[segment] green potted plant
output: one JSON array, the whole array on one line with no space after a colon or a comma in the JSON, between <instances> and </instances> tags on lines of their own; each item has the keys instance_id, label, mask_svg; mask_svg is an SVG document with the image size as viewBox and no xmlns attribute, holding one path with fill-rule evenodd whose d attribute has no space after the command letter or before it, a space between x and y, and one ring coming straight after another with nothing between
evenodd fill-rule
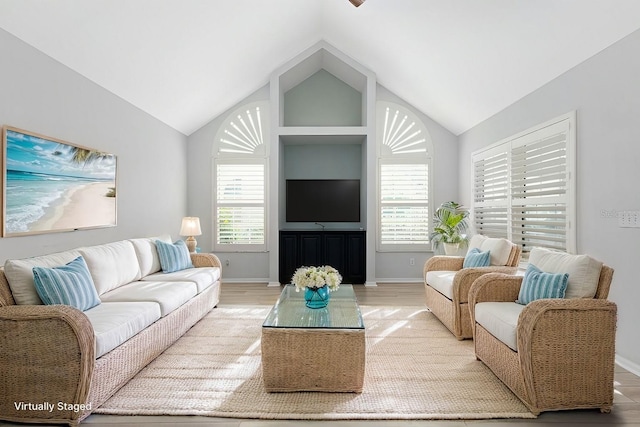
<instances>
[{"instance_id":1,"label":"green potted plant","mask_svg":"<svg viewBox=\"0 0 640 427\"><path fill-rule=\"evenodd\" d=\"M456 202L450 201L442 204L435 212L433 218L433 231L430 235L430 239L432 243L434 250L437 250L440 244L444 245L445 254L450 255L456 253L461 245L466 246L468 240L466 233L468 226L468 218L469 214L468 210Z\"/></svg>"}]
</instances>

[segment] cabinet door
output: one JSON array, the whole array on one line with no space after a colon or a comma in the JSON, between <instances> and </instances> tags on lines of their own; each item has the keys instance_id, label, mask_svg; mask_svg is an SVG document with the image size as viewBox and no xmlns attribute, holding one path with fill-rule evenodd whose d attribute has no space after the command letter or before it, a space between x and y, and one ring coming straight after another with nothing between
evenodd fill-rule
<instances>
[{"instance_id":1,"label":"cabinet door","mask_svg":"<svg viewBox=\"0 0 640 427\"><path fill-rule=\"evenodd\" d=\"M325 233L324 238L324 249L323 264L332 266L340 272L340 274L343 274L346 266L346 254L345 237L344 233Z\"/></svg>"},{"instance_id":2,"label":"cabinet door","mask_svg":"<svg viewBox=\"0 0 640 427\"><path fill-rule=\"evenodd\" d=\"M300 253L299 266L313 266L322 265L322 237L320 233L302 233L300 236Z\"/></svg>"},{"instance_id":3,"label":"cabinet door","mask_svg":"<svg viewBox=\"0 0 640 427\"><path fill-rule=\"evenodd\" d=\"M279 258L279 280L281 284L286 284L291 283L291 279L296 269L299 265L298 248L298 238L297 234L285 233L281 233L280 239Z\"/></svg>"},{"instance_id":4,"label":"cabinet door","mask_svg":"<svg viewBox=\"0 0 640 427\"><path fill-rule=\"evenodd\" d=\"M364 233L349 233L346 237L346 262L345 275L350 281L346 283L359 284L363 284L366 279L366 239Z\"/></svg>"}]
</instances>

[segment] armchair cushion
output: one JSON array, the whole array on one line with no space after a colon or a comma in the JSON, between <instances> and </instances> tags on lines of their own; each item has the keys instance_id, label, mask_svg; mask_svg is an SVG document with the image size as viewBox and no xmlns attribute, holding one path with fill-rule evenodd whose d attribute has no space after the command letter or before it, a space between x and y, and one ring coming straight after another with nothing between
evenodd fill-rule
<instances>
[{"instance_id":1,"label":"armchair cushion","mask_svg":"<svg viewBox=\"0 0 640 427\"><path fill-rule=\"evenodd\" d=\"M502 238L491 238L477 234L472 237L469 242L469 252L475 248L479 249L481 252L490 251L490 265L495 266L505 266L509 262L509 258L513 245L513 243L506 239Z\"/></svg>"},{"instance_id":2,"label":"armchair cushion","mask_svg":"<svg viewBox=\"0 0 640 427\"><path fill-rule=\"evenodd\" d=\"M485 267L490 265L490 251L486 251L482 252L477 248L471 248L467 253L464 260L463 264L463 268L478 267Z\"/></svg>"},{"instance_id":3,"label":"armchair cushion","mask_svg":"<svg viewBox=\"0 0 640 427\"><path fill-rule=\"evenodd\" d=\"M426 282L433 288L451 300L453 299L453 280L455 275L458 271L428 271L426 274Z\"/></svg>"},{"instance_id":4,"label":"armchair cushion","mask_svg":"<svg viewBox=\"0 0 640 427\"><path fill-rule=\"evenodd\" d=\"M534 300L546 298L564 298L567 286L569 275L566 273L544 273L533 264L529 264L525 272L518 298L516 302L520 304L525 305Z\"/></svg>"},{"instance_id":5,"label":"armchair cushion","mask_svg":"<svg viewBox=\"0 0 640 427\"><path fill-rule=\"evenodd\" d=\"M483 302L475 305L475 316L476 322L482 326L496 338L515 351L517 351L517 327L519 316L525 306L514 302Z\"/></svg>"},{"instance_id":6,"label":"armchair cushion","mask_svg":"<svg viewBox=\"0 0 640 427\"><path fill-rule=\"evenodd\" d=\"M529 259L529 263L534 265L544 272L553 273L566 273L569 275L565 298L592 298L595 296L599 281L603 263L585 255L575 255L543 248L533 248L530 253Z\"/></svg>"}]
</instances>

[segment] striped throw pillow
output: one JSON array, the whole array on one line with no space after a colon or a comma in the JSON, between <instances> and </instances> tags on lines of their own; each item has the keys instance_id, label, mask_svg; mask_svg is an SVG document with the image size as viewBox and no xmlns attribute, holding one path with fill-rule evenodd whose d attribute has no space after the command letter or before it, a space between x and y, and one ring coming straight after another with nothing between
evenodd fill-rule
<instances>
[{"instance_id":1,"label":"striped throw pillow","mask_svg":"<svg viewBox=\"0 0 640 427\"><path fill-rule=\"evenodd\" d=\"M173 272L189 268L193 268L189 251L184 241L180 240L176 241L174 244L163 242L159 240L156 240L156 246L158 253L162 270L165 273Z\"/></svg>"},{"instance_id":2,"label":"striped throw pillow","mask_svg":"<svg viewBox=\"0 0 640 427\"><path fill-rule=\"evenodd\" d=\"M486 251L482 252L477 248L472 248L467 253L463 262L463 268L481 267L485 267L490 265L490 251Z\"/></svg>"},{"instance_id":3,"label":"striped throw pillow","mask_svg":"<svg viewBox=\"0 0 640 427\"><path fill-rule=\"evenodd\" d=\"M566 273L546 273L530 263L525 272L518 297L517 303L525 305L537 299L552 298L564 298L567 286L569 275Z\"/></svg>"},{"instance_id":4,"label":"striped throw pillow","mask_svg":"<svg viewBox=\"0 0 640 427\"><path fill-rule=\"evenodd\" d=\"M34 280L36 291L43 302L48 305L56 304L60 304L72 306L80 310L84 311L100 304L100 302L93 280L83 256L80 256L63 266L51 268L39 267L33 267Z\"/></svg>"}]
</instances>

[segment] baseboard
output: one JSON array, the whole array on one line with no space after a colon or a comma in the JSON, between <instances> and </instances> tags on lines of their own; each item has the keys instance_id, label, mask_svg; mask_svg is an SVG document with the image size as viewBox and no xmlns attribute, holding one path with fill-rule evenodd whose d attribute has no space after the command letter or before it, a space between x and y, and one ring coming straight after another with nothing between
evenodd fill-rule
<instances>
[{"instance_id":1,"label":"baseboard","mask_svg":"<svg viewBox=\"0 0 640 427\"><path fill-rule=\"evenodd\" d=\"M424 281L423 279L419 278L384 278L382 279L378 278L377 280L376 278L376 283L423 283Z\"/></svg>"},{"instance_id":2,"label":"baseboard","mask_svg":"<svg viewBox=\"0 0 640 427\"><path fill-rule=\"evenodd\" d=\"M616 354L615 359L615 363L621 367L638 376L640 376L640 364L638 364L620 356Z\"/></svg>"}]
</instances>

